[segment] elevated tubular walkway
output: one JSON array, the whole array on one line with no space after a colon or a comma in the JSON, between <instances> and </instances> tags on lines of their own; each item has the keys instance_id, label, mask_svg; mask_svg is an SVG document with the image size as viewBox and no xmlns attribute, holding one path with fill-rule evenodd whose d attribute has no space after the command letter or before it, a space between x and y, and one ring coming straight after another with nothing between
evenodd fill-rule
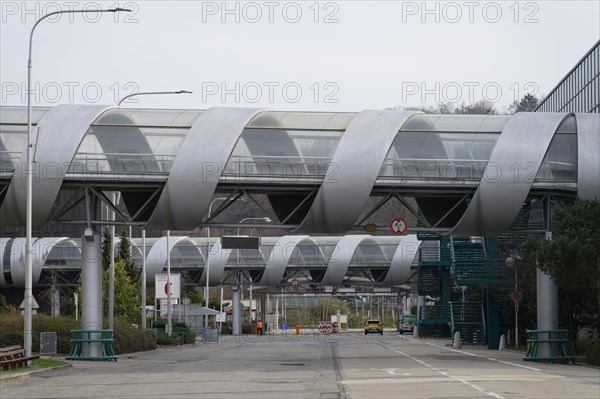
<instances>
[{"instance_id":1,"label":"elevated tubular walkway","mask_svg":"<svg viewBox=\"0 0 600 399\"><path fill-rule=\"evenodd\" d=\"M182 273L188 283L206 285L206 260L209 264L209 284L213 286L221 284L234 284L233 271L240 271L255 288L291 285L294 279L304 284L340 286L355 284L391 287L403 285L408 281L411 267L416 266L421 242L413 235L391 237L381 236L355 235L320 237L296 235L279 237L262 237L259 250L234 250L221 248L220 238L170 236L167 250L167 237L146 239L146 262L147 284L154 285L154 275L166 271L167 253L171 253L171 273ZM50 274L60 271L79 274L82 264L81 239L55 238L34 240L33 286L51 284ZM0 288L24 286L24 238L1 238L2 258L0 281ZM132 256L139 268L142 263L142 239L132 239Z\"/></svg>"},{"instance_id":2,"label":"elevated tubular walkway","mask_svg":"<svg viewBox=\"0 0 600 399\"><path fill-rule=\"evenodd\" d=\"M357 113L282 112L242 108L213 108L206 110L168 110L120 108L100 105L62 105L52 108L35 108L33 113L35 152L33 195L33 224L35 229L49 222L108 224L93 208L88 217L79 208L86 203L105 203L117 213L116 223L142 226L150 229L191 230L200 225L236 227L237 220L227 219L225 210L239 198L262 195L274 222L271 227L288 229L300 234L342 234L372 222L371 215L390 201L398 201L418 219L410 231L431 231L446 235L494 236L509 230L521 213L523 204L549 197L562 200L600 197L599 114L521 113L511 116L469 115L431 115L401 111L365 111ZM26 107L0 107L0 219L4 228L25 226ZM208 207L215 195L228 197L208 219ZM120 192L123 204L112 204L105 192Z\"/></svg>"}]
</instances>

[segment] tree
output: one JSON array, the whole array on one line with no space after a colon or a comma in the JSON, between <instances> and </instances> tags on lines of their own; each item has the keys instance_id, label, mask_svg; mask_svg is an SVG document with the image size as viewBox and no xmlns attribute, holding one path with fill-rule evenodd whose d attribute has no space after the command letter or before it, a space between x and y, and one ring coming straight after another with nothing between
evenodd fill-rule
<instances>
[{"instance_id":1,"label":"tree","mask_svg":"<svg viewBox=\"0 0 600 399\"><path fill-rule=\"evenodd\" d=\"M573 309L579 308L578 321L583 325L591 325L598 322L598 312L600 305L600 200L583 200L579 199L563 209L556 209L554 216L555 232L553 239L549 241L538 239L527 240L522 246L522 253L526 256L535 259L542 270L550 275L565 294Z\"/></svg>"},{"instance_id":2,"label":"tree","mask_svg":"<svg viewBox=\"0 0 600 399\"><path fill-rule=\"evenodd\" d=\"M5 296L0 294L0 314L6 313L9 314L13 311L13 307L9 304L8 303Z\"/></svg>"},{"instance_id":3,"label":"tree","mask_svg":"<svg viewBox=\"0 0 600 399\"><path fill-rule=\"evenodd\" d=\"M120 235L120 242L118 254L115 258L115 272L114 295L115 304L114 315L130 322L139 322L141 317L140 308L141 304L140 283L140 273L131 256L130 249L130 242L127 235L127 230L123 228ZM103 231L102 262L104 274L104 287L108 287L110 268L112 236L107 228ZM108 311L108 289L103 290L105 309L106 314Z\"/></svg>"},{"instance_id":4,"label":"tree","mask_svg":"<svg viewBox=\"0 0 600 399\"><path fill-rule=\"evenodd\" d=\"M140 309L141 303L140 293L137 284L132 281L126 270L126 264L121 258L115 262L115 301L114 316L121 318L129 322L136 323L140 322L141 313ZM109 274L109 270L105 270L103 274L104 284L108 284ZM104 289L104 299L105 309L107 312L108 298L108 292Z\"/></svg>"},{"instance_id":5,"label":"tree","mask_svg":"<svg viewBox=\"0 0 600 399\"><path fill-rule=\"evenodd\" d=\"M426 114L454 114L456 110L456 107L454 103L446 102L441 102L434 106L428 106L410 107L402 108L396 107L393 109L400 109L409 110L420 111Z\"/></svg>"},{"instance_id":6,"label":"tree","mask_svg":"<svg viewBox=\"0 0 600 399\"><path fill-rule=\"evenodd\" d=\"M123 227L120 233L120 240L119 251L115 259L123 261L125 269L130 278L132 282L137 283L139 282L140 275L140 271L134 262L132 258L130 249L131 247L131 243L128 236L127 229Z\"/></svg>"},{"instance_id":7,"label":"tree","mask_svg":"<svg viewBox=\"0 0 600 399\"><path fill-rule=\"evenodd\" d=\"M196 303L205 306L205 300L203 294L204 287L194 286L183 286L181 289L181 297L190 299L190 303ZM208 307L215 310L220 308L220 298L214 296L209 298L209 302Z\"/></svg>"},{"instance_id":8,"label":"tree","mask_svg":"<svg viewBox=\"0 0 600 399\"><path fill-rule=\"evenodd\" d=\"M472 104L467 105L463 104L455 109L454 112L456 114L497 114L494 104L486 100L482 99Z\"/></svg>"},{"instance_id":9,"label":"tree","mask_svg":"<svg viewBox=\"0 0 600 399\"><path fill-rule=\"evenodd\" d=\"M103 232L102 253L102 264L103 270L107 270L110 266L111 246L111 237L112 239L110 232L108 228L105 228Z\"/></svg>"},{"instance_id":10,"label":"tree","mask_svg":"<svg viewBox=\"0 0 600 399\"><path fill-rule=\"evenodd\" d=\"M521 100L517 102L516 100L510 105L509 109L509 113L513 114L517 112L534 112L538 105L540 100L533 94L527 93Z\"/></svg>"}]
</instances>

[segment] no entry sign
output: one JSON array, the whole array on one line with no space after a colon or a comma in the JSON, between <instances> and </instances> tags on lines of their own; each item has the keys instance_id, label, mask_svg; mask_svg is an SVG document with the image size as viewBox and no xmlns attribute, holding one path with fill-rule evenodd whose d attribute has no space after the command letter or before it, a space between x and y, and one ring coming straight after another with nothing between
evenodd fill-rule
<instances>
[{"instance_id":1,"label":"no entry sign","mask_svg":"<svg viewBox=\"0 0 600 399\"><path fill-rule=\"evenodd\" d=\"M408 227L408 223L407 222L404 218L400 217L393 219L390 224L390 228L393 234L399 235L403 234L407 231Z\"/></svg>"}]
</instances>

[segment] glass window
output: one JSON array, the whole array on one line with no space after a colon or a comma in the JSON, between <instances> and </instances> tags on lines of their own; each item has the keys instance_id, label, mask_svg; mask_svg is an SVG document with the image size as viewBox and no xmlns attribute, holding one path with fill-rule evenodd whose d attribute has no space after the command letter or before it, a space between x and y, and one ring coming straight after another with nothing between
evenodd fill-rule
<instances>
[{"instance_id":1,"label":"glass window","mask_svg":"<svg viewBox=\"0 0 600 399\"><path fill-rule=\"evenodd\" d=\"M535 181L546 181L577 182L577 136L574 134L557 134L554 137L550 145L547 153L543 161L535 178Z\"/></svg>"},{"instance_id":2,"label":"glass window","mask_svg":"<svg viewBox=\"0 0 600 399\"><path fill-rule=\"evenodd\" d=\"M70 167L70 172L81 173L108 173L145 174L168 173L183 141L193 123L203 111L177 110L159 110L113 109L104 113L95 120L86 134L78 150Z\"/></svg>"}]
</instances>

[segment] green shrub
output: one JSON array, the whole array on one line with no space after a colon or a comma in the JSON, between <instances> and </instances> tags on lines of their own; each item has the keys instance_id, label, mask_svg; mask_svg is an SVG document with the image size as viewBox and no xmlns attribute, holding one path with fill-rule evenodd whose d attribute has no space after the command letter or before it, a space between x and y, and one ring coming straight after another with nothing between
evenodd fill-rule
<instances>
[{"instance_id":1,"label":"green shrub","mask_svg":"<svg viewBox=\"0 0 600 399\"><path fill-rule=\"evenodd\" d=\"M577 347L577 353L584 355L585 361L586 363L597 366L600 366L600 339L589 339L579 341Z\"/></svg>"},{"instance_id":2,"label":"green shrub","mask_svg":"<svg viewBox=\"0 0 600 399\"><path fill-rule=\"evenodd\" d=\"M32 352L37 353L40 347L40 332L57 332L57 352L60 354L68 354L71 347L71 330L81 329L81 322L65 316L53 317L41 314L32 315ZM121 354L148 350L152 350L156 348L156 340L154 336L151 332L144 332L140 329L130 324L118 319L115 320L113 346L117 354ZM0 347L16 345L23 345L24 318L21 314L0 315Z\"/></svg>"},{"instance_id":3,"label":"green shrub","mask_svg":"<svg viewBox=\"0 0 600 399\"><path fill-rule=\"evenodd\" d=\"M256 324L254 323L249 323L245 322L243 323L242 324L242 334L256 334Z\"/></svg>"},{"instance_id":4,"label":"green shrub","mask_svg":"<svg viewBox=\"0 0 600 399\"><path fill-rule=\"evenodd\" d=\"M231 335L232 333L232 322L231 320L227 320L221 324L221 335Z\"/></svg>"},{"instance_id":5,"label":"green shrub","mask_svg":"<svg viewBox=\"0 0 600 399\"><path fill-rule=\"evenodd\" d=\"M157 343L160 345L168 345L170 346L175 345L188 344L195 343L196 335L185 323L181 322L172 322L172 333L170 338L165 332L166 320L159 320L155 323L155 327L157 330Z\"/></svg>"},{"instance_id":6,"label":"green shrub","mask_svg":"<svg viewBox=\"0 0 600 399\"><path fill-rule=\"evenodd\" d=\"M157 341L155 335L150 331L142 331L140 328L120 319L115 319L114 326L113 347L116 353L120 354L138 352L152 350L156 349Z\"/></svg>"},{"instance_id":7,"label":"green shrub","mask_svg":"<svg viewBox=\"0 0 600 399\"><path fill-rule=\"evenodd\" d=\"M71 345L70 342L70 329L80 329L80 322L70 318L62 316L53 318L49 316L41 314L32 315L32 352L37 353L40 347L40 332L57 332L57 352L63 354L69 353ZM23 345L24 321L23 315L17 314L5 314L0 317L0 323L2 327L0 330L0 347L16 345Z\"/></svg>"}]
</instances>

